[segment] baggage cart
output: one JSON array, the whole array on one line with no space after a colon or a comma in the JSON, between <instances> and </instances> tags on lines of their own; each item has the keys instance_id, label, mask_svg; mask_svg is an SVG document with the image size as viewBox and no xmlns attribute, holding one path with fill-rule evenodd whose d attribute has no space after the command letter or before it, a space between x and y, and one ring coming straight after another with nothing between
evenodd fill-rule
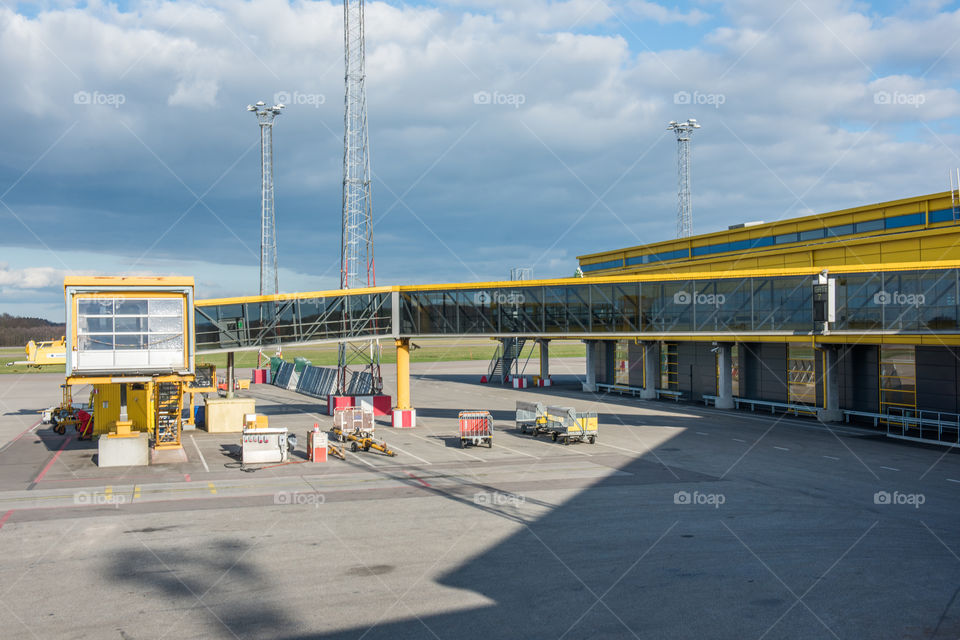
<instances>
[{"instance_id":1,"label":"baggage cart","mask_svg":"<svg viewBox=\"0 0 960 640\"><path fill-rule=\"evenodd\" d=\"M493 423L491 414L487 411L461 411L458 416L460 443L462 448L471 445L478 446L485 444L492 449L493 431Z\"/></svg>"},{"instance_id":2,"label":"baggage cart","mask_svg":"<svg viewBox=\"0 0 960 640\"><path fill-rule=\"evenodd\" d=\"M579 412L569 407L547 407L547 428L555 442L562 439L565 445L575 442L587 442L594 444L598 436L598 417L596 411L586 412Z\"/></svg>"},{"instance_id":3,"label":"baggage cart","mask_svg":"<svg viewBox=\"0 0 960 640\"><path fill-rule=\"evenodd\" d=\"M520 432L525 434L529 432L535 437L539 434L548 432L547 425L547 412L546 408L541 402L517 401L515 423Z\"/></svg>"},{"instance_id":4,"label":"baggage cart","mask_svg":"<svg viewBox=\"0 0 960 640\"><path fill-rule=\"evenodd\" d=\"M334 410L334 429L340 442L345 442L349 434L362 438L375 438L375 425L373 412L365 411L362 407L342 407Z\"/></svg>"}]
</instances>

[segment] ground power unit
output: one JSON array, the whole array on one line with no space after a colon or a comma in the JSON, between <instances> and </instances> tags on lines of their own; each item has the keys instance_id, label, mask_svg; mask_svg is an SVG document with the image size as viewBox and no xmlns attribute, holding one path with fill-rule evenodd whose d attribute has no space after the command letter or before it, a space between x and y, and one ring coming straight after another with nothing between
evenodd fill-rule
<instances>
[{"instance_id":1,"label":"ground power unit","mask_svg":"<svg viewBox=\"0 0 960 640\"><path fill-rule=\"evenodd\" d=\"M242 464L248 464L279 463L286 462L288 457L288 430L284 428L263 428L259 429L245 429L242 433Z\"/></svg>"}]
</instances>

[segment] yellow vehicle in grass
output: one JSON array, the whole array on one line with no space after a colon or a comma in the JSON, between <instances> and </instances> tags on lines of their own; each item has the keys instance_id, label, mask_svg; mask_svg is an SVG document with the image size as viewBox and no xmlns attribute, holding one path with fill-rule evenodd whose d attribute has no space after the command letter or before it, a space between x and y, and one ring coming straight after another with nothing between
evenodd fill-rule
<instances>
[{"instance_id":1,"label":"yellow vehicle in grass","mask_svg":"<svg viewBox=\"0 0 960 640\"><path fill-rule=\"evenodd\" d=\"M36 342L32 340L25 345L26 360L6 363L6 366L23 365L39 368L50 365L65 366L66 362L66 345L65 338L61 337L58 341L52 341Z\"/></svg>"}]
</instances>

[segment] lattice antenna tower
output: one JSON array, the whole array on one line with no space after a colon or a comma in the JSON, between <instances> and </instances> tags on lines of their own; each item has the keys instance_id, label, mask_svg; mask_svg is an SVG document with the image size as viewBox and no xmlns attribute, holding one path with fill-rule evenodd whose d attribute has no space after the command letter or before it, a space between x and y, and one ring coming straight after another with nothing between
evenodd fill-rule
<instances>
[{"instance_id":1,"label":"lattice antenna tower","mask_svg":"<svg viewBox=\"0 0 960 640\"><path fill-rule=\"evenodd\" d=\"M375 272L371 188L371 175L365 83L365 49L364 0L344 0L345 93L341 260L341 288L347 289L376 286ZM338 362L338 392L347 394L349 385L348 364L362 365L368 369L373 379L373 392L380 391L379 344L372 342L361 345L340 343Z\"/></svg>"},{"instance_id":2,"label":"lattice antenna tower","mask_svg":"<svg viewBox=\"0 0 960 640\"><path fill-rule=\"evenodd\" d=\"M259 123L261 136L261 222L260 271L260 296L279 293L278 270L277 239L274 199L273 148L272 136L274 121L284 107L283 103L269 107L261 100L254 105L248 105L247 110L254 113Z\"/></svg>"},{"instance_id":3,"label":"lattice antenna tower","mask_svg":"<svg viewBox=\"0 0 960 640\"><path fill-rule=\"evenodd\" d=\"M690 143L693 131L701 126L695 119L690 118L685 122L679 123L673 120L669 123L667 129L675 132L678 143L678 199L677 222L677 237L681 238L693 236L690 169Z\"/></svg>"}]
</instances>

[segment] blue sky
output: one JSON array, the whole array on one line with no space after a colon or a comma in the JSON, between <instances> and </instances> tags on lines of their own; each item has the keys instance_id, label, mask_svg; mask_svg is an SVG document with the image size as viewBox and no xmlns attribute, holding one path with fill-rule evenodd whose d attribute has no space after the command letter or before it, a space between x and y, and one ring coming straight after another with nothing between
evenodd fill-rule
<instances>
[{"instance_id":1,"label":"blue sky","mask_svg":"<svg viewBox=\"0 0 960 640\"><path fill-rule=\"evenodd\" d=\"M703 125L693 142L694 231L707 233L744 220L772 220L949 189L948 169L958 166L960 18L956 2L823 2L815 0L658 3L640 0L454 0L450 2L367 3L368 84L378 284L394 284L502 279L516 266L532 266L537 277L569 276L579 254L667 239L675 233L676 145L665 123L695 116ZM288 106L275 125L276 195L282 290L330 289L337 285L343 114L342 4L337 2L131 2L55 2L0 5L0 52L5 62L0 98L6 117L0 147L0 312L62 318L62 276L72 273L194 275L200 297L253 294L258 290L259 194L258 127L246 104L284 98Z\"/></svg>"}]
</instances>

